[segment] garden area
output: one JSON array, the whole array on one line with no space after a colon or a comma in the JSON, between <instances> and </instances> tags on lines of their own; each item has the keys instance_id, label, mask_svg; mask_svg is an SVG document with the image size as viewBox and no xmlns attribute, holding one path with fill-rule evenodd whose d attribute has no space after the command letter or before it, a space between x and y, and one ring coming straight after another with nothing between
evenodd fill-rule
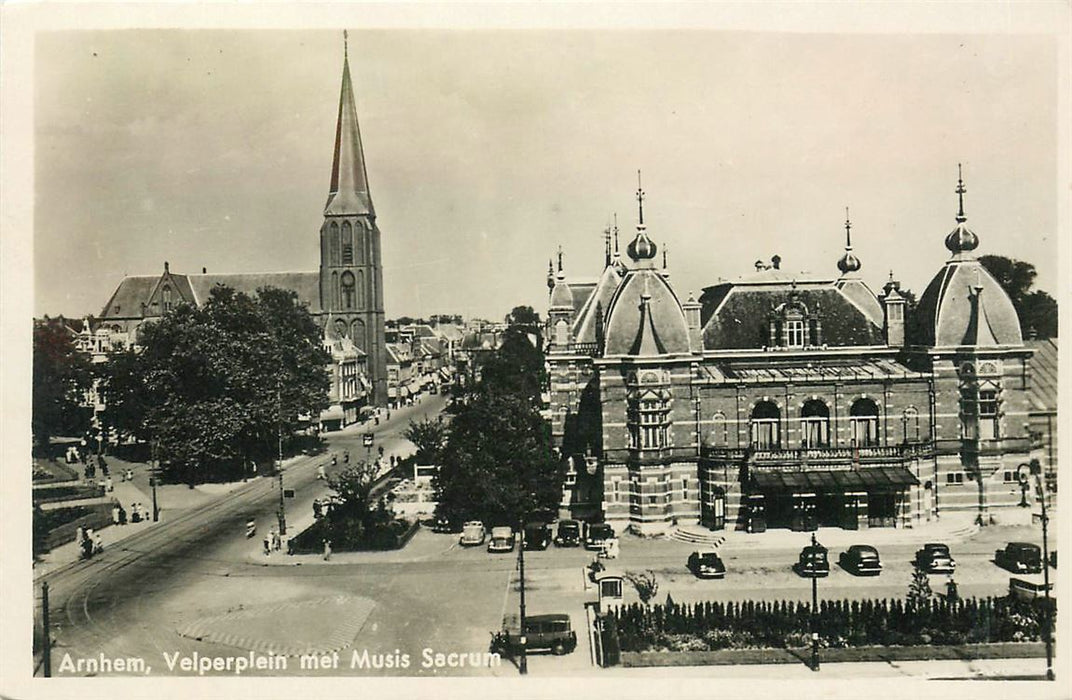
<instances>
[{"instance_id":1,"label":"garden area","mask_svg":"<svg viewBox=\"0 0 1072 700\"><path fill-rule=\"evenodd\" d=\"M1046 599L1025 601L1007 596L950 600L942 597L910 604L900 600L821 600L815 622L822 648L844 648L874 646L916 646L1039 641L1042 635ZM667 605L628 605L609 612L608 627L615 630L620 652L692 652L731 649L788 649L806 647L811 643L811 605L792 601L699 602L694 604L677 604L669 600ZM1051 610L1055 616L1056 603L1051 601Z\"/></svg>"}]
</instances>

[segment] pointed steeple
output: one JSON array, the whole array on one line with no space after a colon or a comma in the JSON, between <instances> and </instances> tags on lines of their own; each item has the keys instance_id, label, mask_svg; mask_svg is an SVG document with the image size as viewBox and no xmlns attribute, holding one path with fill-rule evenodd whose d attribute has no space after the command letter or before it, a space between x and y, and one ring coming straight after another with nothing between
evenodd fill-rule
<instances>
[{"instance_id":1,"label":"pointed steeple","mask_svg":"<svg viewBox=\"0 0 1072 700\"><path fill-rule=\"evenodd\" d=\"M344 30L344 61L329 195L325 207L325 215L362 215L375 216L370 194L348 62L347 34Z\"/></svg>"}]
</instances>

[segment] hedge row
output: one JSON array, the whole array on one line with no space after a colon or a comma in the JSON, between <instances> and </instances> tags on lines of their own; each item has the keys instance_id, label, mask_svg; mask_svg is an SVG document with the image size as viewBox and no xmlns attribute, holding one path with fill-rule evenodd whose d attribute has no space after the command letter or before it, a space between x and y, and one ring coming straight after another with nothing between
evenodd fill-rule
<instances>
[{"instance_id":1,"label":"hedge row","mask_svg":"<svg viewBox=\"0 0 1072 700\"><path fill-rule=\"evenodd\" d=\"M323 551L323 543L325 539L329 540L333 551L379 551L399 549L409 541L419 527L419 522L399 519L369 528L361 528L357 523L345 521L335 523L328 518L321 518L308 528L288 541L289 553L296 554L318 553Z\"/></svg>"},{"instance_id":2,"label":"hedge row","mask_svg":"<svg viewBox=\"0 0 1072 700\"><path fill-rule=\"evenodd\" d=\"M960 600L933 599L922 605L910 605L901 600L821 600L815 623L823 647L945 645L986 642L1038 641L1041 637L1045 599L1026 601L1008 597ZM661 651L700 651L733 648L794 648L810 645L811 621L811 604L792 601L708 602L646 606L635 604L613 610L620 646L622 652Z\"/></svg>"}]
</instances>

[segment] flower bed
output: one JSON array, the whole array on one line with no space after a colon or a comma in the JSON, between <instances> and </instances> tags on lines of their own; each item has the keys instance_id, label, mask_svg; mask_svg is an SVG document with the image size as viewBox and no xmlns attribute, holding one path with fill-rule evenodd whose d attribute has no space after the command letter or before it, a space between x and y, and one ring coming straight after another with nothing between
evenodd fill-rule
<instances>
[{"instance_id":1,"label":"flower bed","mask_svg":"<svg viewBox=\"0 0 1072 700\"><path fill-rule=\"evenodd\" d=\"M331 542L332 550L337 552L350 551L382 551L400 549L412 538L420 524L417 520L396 519L380 526L364 529L348 521L334 522L327 518L321 518L308 528L288 541L288 549L290 554L305 554L322 552L325 538Z\"/></svg>"},{"instance_id":2,"label":"flower bed","mask_svg":"<svg viewBox=\"0 0 1072 700\"><path fill-rule=\"evenodd\" d=\"M70 500L97 498L104 496L105 492L103 486L95 485L68 485L34 489L33 494L33 503L38 504L49 503Z\"/></svg>"}]
</instances>

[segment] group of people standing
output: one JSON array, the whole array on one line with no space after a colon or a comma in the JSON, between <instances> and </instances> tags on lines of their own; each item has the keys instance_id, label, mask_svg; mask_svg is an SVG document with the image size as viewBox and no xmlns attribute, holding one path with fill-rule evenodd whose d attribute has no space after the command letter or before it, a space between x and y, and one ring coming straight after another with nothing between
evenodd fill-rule
<instances>
[{"instance_id":1,"label":"group of people standing","mask_svg":"<svg viewBox=\"0 0 1072 700\"><path fill-rule=\"evenodd\" d=\"M91 528L84 528L79 526L76 531L75 540L78 544L80 549L80 556L85 559L89 559L94 555L103 551L103 545L100 533Z\"/></svg>"},{"instance_id":2,"label":"group of people standing","mask_svg":"<svg viewBox=\"0 0 1072 700\"><path fill-rule=\"evenodd\" d=\"M266 556L270 555L272 551L281 551L283 544L283 537L274 527L264 536L263 543L263 551Z\"/></svg>"}]
</instances>

